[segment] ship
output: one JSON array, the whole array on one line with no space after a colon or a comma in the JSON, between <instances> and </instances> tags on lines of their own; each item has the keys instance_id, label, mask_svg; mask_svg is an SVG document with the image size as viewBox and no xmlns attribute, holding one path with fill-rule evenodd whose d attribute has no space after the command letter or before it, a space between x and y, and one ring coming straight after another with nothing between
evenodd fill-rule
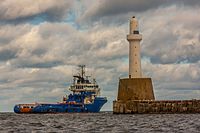
<instances>
[{"instance_id":1,"label":"ship","mask_svg":"<svg viewBox=\"0 0 200 133\"><path fill-rule=\"evenodd\" d=\"M72 92L68 95L63 96L62 102L52 103L38 103L22 104L18 104L14 106L14 112L17 113L88 113L86 112L96 113L100 111L103 105L107 102L107 98L105 97L100 96L100 93L101 89L97 83L95 79L91 80L90 77L85 74L85 65L79 65L79 73L75 75L73 75L73 83L70 85L68 89Z\"/></svg>"}]
</instances>

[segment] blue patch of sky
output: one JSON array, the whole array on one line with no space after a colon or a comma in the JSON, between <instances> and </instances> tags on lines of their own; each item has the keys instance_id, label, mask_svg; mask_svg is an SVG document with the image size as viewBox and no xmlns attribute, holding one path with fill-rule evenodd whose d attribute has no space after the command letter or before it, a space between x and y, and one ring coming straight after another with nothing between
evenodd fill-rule
<instances>
[{"instance_id":1,"label":"blue patch of sky","mask_svg":"<svg viewBox=\"0 0 200 133\"><path fill-rule=\"evenodd\" d=\"M122 58L122 62L128 64L129 63L129 59L128 56L125 56Z\"/></svg>"},{"instance_id":2,"label":"blue patch of sky","mask_svg":"<svg viewBox=\"0 0 200 133\"><path fill-rule=\"evenodd\" d=\"M89 26L85 23L84 22L82 23L78 21L78 17L79 19L83 14L85 11L86 10L87 10L85 6L82 2L81 0L76 0L74 1L76 6L68 12L68 15L66 19L65 18L65 22L69 23L70 25L80 31L87 31L88 29L91 25Z\"/></svg>"},{"instance_id":3,"label":"blue patch of sky","mask_svg":"<svg viewBox=\"0 0 200 133\"><path fill-rule=\"evenodd\" d=\"M150 62L150 57L144 56L142 56L141 61L144 62Z\"/></svg>"},{"instance_id":4,"label":"blue patch of sky","mask_svg":"<svg viewBox=\"0 0 200 133\"><path fill-rule=\"evenodd\" d=\"M74 10L73 12L72 10L68 12L66 16L68 16L62 20L60 20L60 22L64 22L67 23L73 27L77 29L80 29L80 27L77 23L76 25L76 16L74 12ZM31 24L36 25L37 25L44 22L48 21L57 22L54 20L55 21L50 20L50 16L46 15L48 14L43 13L38 15L37 15L33 17L30 21Z\"/></svg>"},{"instance_id":5,"label":"blue patch of sky","mask_svg":"<svg viewBox=\"0 0 200 133\"><path fill-rule=\"evenodd\" d=\"M176 64L191 64L191 63L187 61L189 60L183 60L181 61L177 61Z\"/></svg>"},{"instance_id":6,"label":"blue patch of sky","mask_svg":"<svg viewBox=\"0 0 200 133\"><path fill-rule=\"evenodd\" d=\"M65 22L71 25L71 26L77 28L75 29L80 29L80 27L76 22L76 15L74 11L70 10L68 13L67 17L64 19L64 23Z\"/></svg>"},{"instance_id":7,"label":"blue patch of sky","mask_svg":"<svg viewBox=\"0 0 200 133\"><path fill-rule=\"evenodd\" d=\"M47 21L48 17L45 13L41 13L43 14L40 14L28 17L17 18L12 20L6 20L0 21L0 24L14 24L29 23L35 25L37 25L43 22Z\"/></svg>"},{"instance_id":8,"label":"blue patch of sky","mask_svg":"<svg viewBox=\"0 0 200 133\"><path fill-rule=\"evenodd\" d=\"M80 5L77 7L79 8L78 11L77 11L73 9L69 10L67 13L66 17L62 20L59 22L63 22L66 23L70 25L78 30L84 30L82 26L81 28L81 25L76 22L78 14L80 13L77 13L81 10L84 10L81 8L84 8ZM43 22L48 21L55 22L53 21L57 22L54 20L55 21L50 20L50 16L46 15L48 14L43 13L38 15L37 15L31 18L33 19L29 20L31 24L36 25L37 25ZM78 3L81 3L79 2L81 1L77 0Z\"/></svg>"},{"instance_id":9,"label":"blue patch of sky","mask_svg":"<svg viewBox=\"0 0 200 133\"><path fill-rule=\"evenodd\" d=\"M47 19L47 18L46 14L41 14L34 16L33 19L30 20L30 23L34 25L37 25L41 23L46 21Z\"/></svg>"},{"instance_id":10,"label":"blue patch of sky","mask_svg":"<svg viewBox=\"0 0 200 133\"><path fill-rule=\"evenodd\" d=\"M66 23L70 25L76 29L81 31L82 30L80 25L76 23L76 19L77 19L76 13L72 10L68 12L66 16L68 16L62 20L59 20L57 21L52 18L52 20L50 15L49 17L49 15L45 13L37 14L38 15L23 18L19 18L12 20L6 20L0 21L0 25L11 24L17 25L15 24L29 23L33 25L38 25L45 22L59 22L63 23L61 22Z\"/></svg>"},{"instance_id":11,"label":"blue patch of sky","mask_svg":"<svg viewBox=\"0 0 200 133\"><path fill-rule=\"evenodd\" d=\"M71 84L71 82L65 82L64 81L63 86L67 87L65 86L70 86Z\"/></svg>"}]
</instances>

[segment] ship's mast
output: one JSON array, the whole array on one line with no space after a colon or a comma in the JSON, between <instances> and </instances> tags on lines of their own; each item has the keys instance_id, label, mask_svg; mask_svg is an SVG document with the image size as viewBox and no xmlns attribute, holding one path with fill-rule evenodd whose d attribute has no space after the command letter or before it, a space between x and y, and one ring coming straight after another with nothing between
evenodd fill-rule
<instances>
[{"instance_id":1,"label":"ship's mast","mask_svg":"<svg viewBox=\"0 0 200 133\"><path fill-rule=\"evenodd\" d=\"M83 78L85 75L85 65L79 65L80 70L81 68L80 72L81 72L80 76Z\"/></svg>"}]
</instances>

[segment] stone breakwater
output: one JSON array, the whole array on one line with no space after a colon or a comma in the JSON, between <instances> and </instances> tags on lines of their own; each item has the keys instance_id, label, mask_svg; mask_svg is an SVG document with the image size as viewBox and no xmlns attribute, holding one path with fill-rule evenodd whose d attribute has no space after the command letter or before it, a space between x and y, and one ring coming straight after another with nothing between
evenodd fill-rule
<instances>
[{"instance_id":1,"label":"stone breakwater","mask_svg":"<svg viewBox=\"0 0 200 133\"><path fill-rule=\"evenodd\" d=\"M200 113L200 100L195 100L196 99L192 100L155 100L157 101L151 100L129 100L125 102L123 101L118 100L113 102L113 113L118 114L127 114L131 113L132 114L137 113L137 114L160 113Z\"/></svg>"}]
</instances>

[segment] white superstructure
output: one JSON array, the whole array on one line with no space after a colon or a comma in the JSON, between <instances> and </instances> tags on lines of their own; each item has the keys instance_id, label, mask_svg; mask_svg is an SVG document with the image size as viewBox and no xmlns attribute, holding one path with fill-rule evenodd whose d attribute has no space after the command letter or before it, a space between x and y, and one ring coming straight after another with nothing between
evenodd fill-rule
<instances>
[{"instance_id":1,"label":"white superstructure","mask_svg":"<svg viewBox=\"0 0 200 133\"><path fill-rule=\"evenodd\" d=\"M88 92L89 94L89 92L93 93L94 96L100 96L100 89L94 78L93 81L90 81L89 78L88 80L89 76L86 76L85 73L85 65L79 65L80 69L80 73L77 75L72 76L74 77L74 81L72 85L69 88L69 90L74 92L75 93Z\"/></svg>"}]
</instances>

